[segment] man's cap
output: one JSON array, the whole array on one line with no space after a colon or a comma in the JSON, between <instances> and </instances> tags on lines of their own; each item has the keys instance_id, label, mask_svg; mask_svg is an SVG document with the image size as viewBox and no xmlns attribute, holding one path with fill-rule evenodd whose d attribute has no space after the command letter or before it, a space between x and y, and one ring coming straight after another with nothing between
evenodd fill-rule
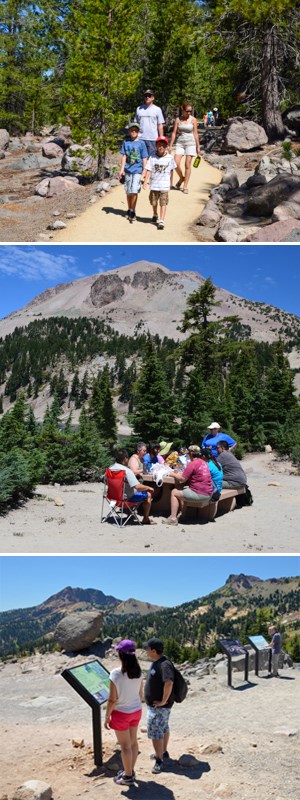
<instances>
[{"instance_id":1,"label":"man's cap","mask_svg":"<svg viewBox=\"0 0 300 800\"><path fill-rule=\"evenodd\" d=\"M221 427L219 423L216 422L212 422L208 427L208 429L220 428Z\"/></svg>"},{"instance_id":2,"label":"man's cap","mask_svg":"<svg viewBox=\"0 0 300 800\"><path fill-rule=\"evenodd\" d=\"M199 446L195 445L192 445L188 447L188 452L191 452L195 454L200 454L201 451Z\"/></svg>"},{"instance_id":3,"label":"man's cap","mask_svg":"<svg viewBox=\"0 0 300 800\"><path fill-rule=\"evenodd\" d=\"M163 642L159 639L155 637L154 637L145 642L144 647L146 649L152 649L156 650L157 653L162 653L164 648Z\"/></svg>"},{"instance_id":4,"label":"man's cap","mask_svg":"<svg viewBox=\"0 0 300 800\"><path fill-rule=\"evenodd\" d=\"M139 130L140 130L140 126L139 123L138 123L134 121L135 122L130 122L127 127L128 127L128 130L134 128L138 129Z\"/></svg>"},{"instance_id":5,"label":"man's cap","mask_svg":"<svg viewBox=\"0 0 300 800\"><path fill-rule=\"evenodd\" d=\"M159 444L160 449L159 453L161 454L159 455L166 455L170 450L172 446L173 442L169 442L169 443L165 441L161 441Z\"/></svg>"},{"instance_id":6,"label":"man's cap","mask_svg":"<svg viewBox=\"0 0 300 800\"><path fill-rule=\"evenodd\" d=\"M149 89L145 89L143 93L144 97L146 95L150 96L154 96L154 94L153 90L148 88Z\"/></svg>"},{"instance_id":7,"label":"man's cap","mask_svg":"<svg viewBox=\"0 0 300 800\"><path fill-rule=\"evenodd\" d=\"M164 136L161 136L156 139L156 144L159 143L163 143L167 145L168 145L168 138Z\"/></svg>"},{"instance_id":8,"label":"man's cap","mask_svg":"<svg viewBox=\"0 0 300 800\"><path fill-rule=\"evenodd\" d=\"M219 108L215 107L214 106L213 111L218 111L218 109Z\"/></svg>"},{"instance_id":9,"label":"man's cap","mask_svg":"<svg viewBox=\"0 0 300 800\"><path fill-rule=\"evenodd\" d=\"M135 652L136 648L134 641L127 639L125 639L115 646L115 650L120 651L126 654L131 654Z\"/></svg>"}]
</instances>

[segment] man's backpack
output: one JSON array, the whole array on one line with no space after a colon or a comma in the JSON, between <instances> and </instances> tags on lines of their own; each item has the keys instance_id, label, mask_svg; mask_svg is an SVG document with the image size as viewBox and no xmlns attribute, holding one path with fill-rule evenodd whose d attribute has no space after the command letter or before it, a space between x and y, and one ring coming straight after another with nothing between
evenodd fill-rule
<instances>
[{"instance_id":1,"label":"man's backpack","mask_svg":"<svg viewBox=\"0 0 300 800\"><path fill-rule=\"evenodd\" d=\"M186 698L188 690L188 686L186 681L180 671L172 664L174 671L174 682L173 687L174 699L176 703L180 703Z\"/></svg>"}]
</instances>

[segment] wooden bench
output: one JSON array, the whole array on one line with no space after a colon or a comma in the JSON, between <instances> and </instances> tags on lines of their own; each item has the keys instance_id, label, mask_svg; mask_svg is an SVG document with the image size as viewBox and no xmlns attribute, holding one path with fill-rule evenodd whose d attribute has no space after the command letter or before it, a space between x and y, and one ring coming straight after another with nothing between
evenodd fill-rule
<instances>
[{"instance_id":1,"label":"wooden bench","mask_svg":"<svg viewBox=\"0 0 300 800\"><path fill-rule=\"evenodd\" d=\"M185 505L189 510L187 513L189 518L192 519L204 521L213 521L216 516L220 516L234 510L236 506L236 498L237 496L245 493L245 487L238 488L222 489L220 497L218 501L211 501L204 505L200 501L185 500Z\"/></svg>"}]
</instances>

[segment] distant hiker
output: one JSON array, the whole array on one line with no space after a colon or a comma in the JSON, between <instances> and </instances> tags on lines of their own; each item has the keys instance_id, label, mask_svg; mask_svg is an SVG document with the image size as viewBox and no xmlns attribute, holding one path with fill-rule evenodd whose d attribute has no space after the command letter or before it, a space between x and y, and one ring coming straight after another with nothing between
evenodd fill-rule
<instances>
[{"instance_id":1,"label":"distant hiker","mask_svg":"<svg viewBox=\"0 0 300 800\"><path fill-rule=\"evenodd\" d=\"M146 165L146 174L143 186L145 190L150 176L150 191L149 198L153 213L152 222L157 225L157 229L163 229L165 225L166 208L169 201L170 179L171 171L175 169L179 176L183 178L181 170L176 164L172 155L168 153L168 141L167 137L158 137L156 141L156 155L149 158ZM158 205L160 208L160 218L158 218Z\"/></svg>"},{"instance_id":2,"label":"distant hiker","mask_svg":"<svg viewBox=\"0 0 300 800\"><path fill-rule=\"evenodd\" d=\"M115 648L118 652L122 667L113 669L110 674L110 690L106 708L104 727L115 730L117 740L121 747L121 755L123 768L114 779L115 783L119 785L133 785L135 781L135 774L134 769L138 754L137 732L142 713L142 707L143 685L141 668L135 655L136 645L132 640L124 639Z\"/></svg>"},{"instance_id":3,"label":"distant hiker","mask_svg":"<svg viewBox=\"0 0 300 800\"><path fill-rule=\"evenodd\" d=\"M148 154L144 141L138 140L139 126L137 122L133 122L128 125L128 129L130 140L125 139L121 147L121 162L120 169L117 176L120 181L125 172L125 190L127 197L127 201L128 207L127 216L130 222L133 222L136 217L135 211L136 207L138 194L141 189L141 182L144 175Z\"/></svg>"},{"instance_id":4,"label":"distant hiker","mask_svg":"<svg viewBox=\"0 0 300 800\"><path fill-rule=\"evenodd\" d=\"M222 467L223 471L223 488L241 488L247 486L247 477L239 461L229 449L228 442L222 439L217 443L218 460Z\"/></svg>"},{"instance_id":5,"label":"distant hiker","mask_svg":"<svg viewBox=\"0 0 300 800\"><path fill-rule=\"evenodd\" d=\"M145 700L147 704L147 733L153 744L155 762L151 773L160 773L163 767L163 759L169 758L168 749L169 735L170 737L169 722L170 712L174 702L173 683L174 685L174 669L172 664L163 654L164 647L163 642L159 639L154 637L147 642L144 646L150 659L153 662L146 677L144 692Z\"/></svg>"},{"instance_id":6,"label":"distant hiker","mask_svg":"<svg viewBox=\"0 0 300 800\"><path fill-rule=\"evenodd\" d=\"M209 110L207 114L208 120L208 126L211 125L215 124L214 123L213 113L211 109L210 112Z\"/></svg>"},{"instance_id":7,"label":"distant hiker","mask_svg":"<svg viewBox=\"0 0 300 800\"><path fill-rule=\"evenodd\" d=\"M188 194L188 184L191 173L192 158L197 155L200 156L200 144L199 140L197 119L192 114L193 110L191 104L187 102L183 102L181 106L180 113L176 119L171 137L169 150L170 152L175 141L175 154L174 159L177 166L180 167L182 158L185 155L185 175L181 177L175 186L179 190L183 182L183 193Z\"/></svg>"},{"instance_id":8,"label":"distant hiker","mask_svg":"<svg viewBox=\"0 0 300 800\"><path fill-rule=\"evenodd\" d=\"M272 636L271 644L270 644L272 651L272 673L273 677L280 677L278 672L279 656L281 652L281 636L276 626L272 624L268 630L269 635Z\"/></svg>"},{"instance_id":9,"label":"distant hiker","mask_svg":"<svg viewBox=\"0 0 300 800\"><path fill-rule=\"evenodd\" d=\"M219 114L218 109L219 108L215 107L213 109L213 113L214 123L212 124L216 125L217 123Z\"/></svg>"},{"instance_id":10,"label":"distant hiker","mask_svg":"<svg viewBox=\"0 0 300 800\"><path fill-rule=\"evenodd\" d=\"M210 447L214 456L216 457L218 456L217 445L220 440L226 441L230 450L231 450L236 446L237 442L232 437L225 433L221 432L221 428L220 424L216 422L212 422L208 428L209 432L203 439L201 446L203 448Z\"/></svg>"},{"instance_id":11,"label":"distant hiker","mask_svg":"<svg viewBox=\"0 0 300 800\"><path fill-rule=\"evenodd\" d=\"M135 115L135 121L139 123L140 128L139 139L144 141L147 149L148 156L156 155L156 148L155 144L158 136L162 137L164 132L163 127L165 121L160 107L154 104L154 94L151 88L144 91L144 101L141 105L137 107Z\"/></svg>"}]
</instances>

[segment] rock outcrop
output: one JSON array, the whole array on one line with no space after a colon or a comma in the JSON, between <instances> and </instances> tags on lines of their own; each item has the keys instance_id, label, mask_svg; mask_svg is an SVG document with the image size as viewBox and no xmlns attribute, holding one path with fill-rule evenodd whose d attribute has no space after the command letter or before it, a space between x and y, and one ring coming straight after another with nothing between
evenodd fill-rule
<instances>
[{"instance_id":1,"label":"rock outcrop","mask_svg":"<svg viewBox=\"0 0 300 800\"><path fill-rule=\"evenodd\" d=\"M117 275L107 275L103 274L92 284L90 294L91 301L94 306L98 308L121 298L125 292L121 278Z\"/></svg>"},{"instance_id":2,"label":"rock outcrop","mask_svg":"<svg viewBox=\"0 0 300 800\"><path fill-rule=\"evenodd\" d=\"M54 638L62 647L65 651L70 652L78 651L86 648L90 646L100 634L102 630L103 620L103 613L97 610L91 611L73 612L64 617L58 624L54 634Z\"/></svg>"}]
</instances>

